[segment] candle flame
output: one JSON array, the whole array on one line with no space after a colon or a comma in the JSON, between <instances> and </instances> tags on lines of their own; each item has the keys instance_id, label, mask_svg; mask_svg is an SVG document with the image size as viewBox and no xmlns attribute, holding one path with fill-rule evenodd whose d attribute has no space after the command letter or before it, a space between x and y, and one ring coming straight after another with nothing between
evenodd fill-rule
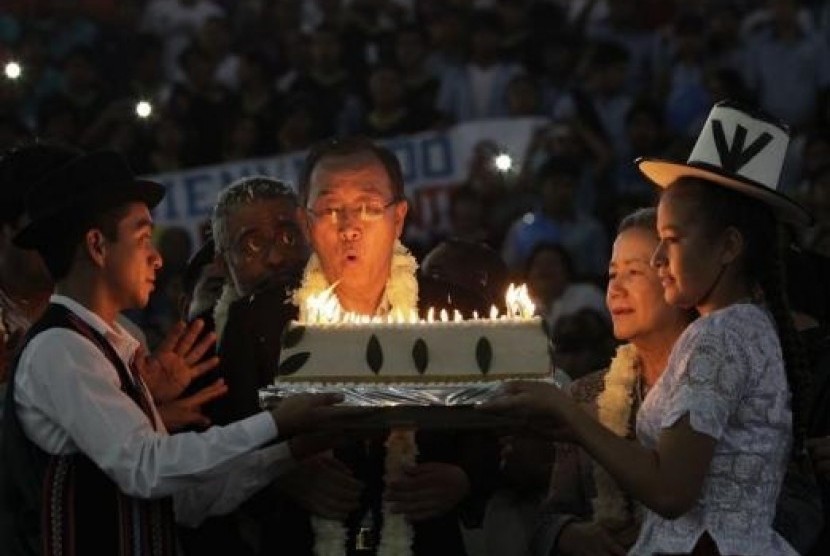
<instances>
[{"instance_id":1,"label":"candle flame","mask_svg":"<svg viewBox=\"0 0 830 556\"><path fill-rule=\"evenodd\" d=\"M508 318L517 318L524 319L531 318L534 314L535 310L535 306L531 299L526 285L515 286L512 282L508 288L505 298Z\"/></svg>"},{"instance_id":2,"label":"candle flame","mask_svg":"<svg viewBox=\"0 0 830 556\"><path fill-rule=\"evenodd\" d=\"M334 293L337 283L316 295L310 295L307 301L307 317L308 321L314 323L337 322L341 320L339 303Z\"/></svg>"}]
</instances>

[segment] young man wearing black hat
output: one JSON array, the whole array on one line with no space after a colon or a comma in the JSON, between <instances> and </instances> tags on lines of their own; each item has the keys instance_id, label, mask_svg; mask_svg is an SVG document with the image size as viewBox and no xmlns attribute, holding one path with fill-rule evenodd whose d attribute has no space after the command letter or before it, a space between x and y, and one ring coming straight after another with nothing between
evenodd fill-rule
<instances>
[{"instance_id":1,"label":"young man wearing black hat","mask_svg":"<svg viewBox=\"0 0 830 556\"><path fill-rule=\"evenodd\" d=\"M14 244L13 238L28 222L29 218L25 211L25 198L31 188L51 171L80 155L82 151L59 144L37 142L17 146L0 156L0 417L5 397L6 378L12 358L20 342L29 328L45 311L54 288L54 283L39 253L34 250L23 249ZM144 377L159 408L167 429L172 431L194 423L204 423L208 419L201 411L202 405L224 394L224 385L205 382L193 382L186 393L175 399L156 397L166 391L181 389L192 376L168 376L162 373ZM173 346L202 324L193 322L188 328L182 322L170 330L163 344ZM146 345L141 329L123 315L118 315L118 323ZM209 340L193 344L192 351L209 347ZM158 370L157 366L144 366L145 369Z\"/></svg>"},{"instance_id":2,"label":"young man wearing black hat","mask_svg":"<svg viewBox=\"0 0 830 556\"><path fill-rule=\"evenodd\" d=\"M145 305L162 261L151 241L152 223L150 211L165 194L160 184L135 179L123 159L114 152L99 152L77 157L51 173L34 187L26 203L31 222L14 238L18 246L38 250L57 285L45 314L33 325L23 341L10 376L3 433L0 510L4 511L0 543L10 554L121 554L164 555L176 553L173 520L194 524L211 514L229 511L276 476L293 455L299 456L301 442L268 444L344 415L346 409L328 407L340 399L336 396L305 396L285 399L277 409L201 433L168 436L147 388L135 368L138 342L114 321L121 310ZM166 353L169 365L187 368L196 362L177 346Z\"/></svg>"}]
</instances>

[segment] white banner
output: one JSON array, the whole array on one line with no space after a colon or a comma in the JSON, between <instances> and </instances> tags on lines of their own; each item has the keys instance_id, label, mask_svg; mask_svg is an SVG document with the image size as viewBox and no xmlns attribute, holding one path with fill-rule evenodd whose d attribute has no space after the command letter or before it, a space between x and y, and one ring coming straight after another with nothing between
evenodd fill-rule
<instances>
[{"instance_id":1,"label":"white banner","mask_svg":"<svg viewBox=\"0 0 830 556\"><path fill-rule=\"evenodd\" d=\"M523 118L474 121L458 125L441 132L430 132L378 141L396 153L402 166L407 196L416 207L415 213L421 221L412 223L417 227L445 225L446 193L465 179L470 158L476 144L483 140L492 140L511 156L515 167L520 166L533 130L547 121L542 118ZM212 209L221 190L240 178L255 175L266 175L282 180L296 188L297 179L305 156L305 151L283 155L196 168L184 171L151 176L149 178L166 185L167 195L154 211L154 220L159 227L178 226L185 228L196 238L200 228L210 217Z\"/></svg>"}]
</instances>

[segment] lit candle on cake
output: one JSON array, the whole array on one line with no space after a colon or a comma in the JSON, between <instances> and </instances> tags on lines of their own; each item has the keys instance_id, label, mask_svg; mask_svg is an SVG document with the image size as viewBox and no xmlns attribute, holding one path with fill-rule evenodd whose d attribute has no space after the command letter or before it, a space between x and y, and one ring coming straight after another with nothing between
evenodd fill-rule
<instances>
[{"instance_id":1,"label":"lit candle on cake","mask_svg":"<svg viewBox=\"0 0 830 556\"><path fill-rule=\"evenodd\" d=\"M519 301L522 318L527 319L532 318L535 314L535 305L531 299L527 286L523 284L519 288Z\"/></svg>"},{"instance_id":2,"label":"lit candle on cake","mask_svg":"<svg viewBox=\"0 0 830 556\"><path fill-rule=\"evenodd\" d=\"M310 295L306 302L305 323L310 324L334 324L341 323L357 325L370 324L412 324L457 323L467 321L458 309L454 309L451 316L446 308L438 309L438 316L434 307L428 308L425 319L419 318L417 311L411 310L408 315L398 310L384 316L372 316L343 311L334 292L334 285L316 295ZM496 306L492 305L489 312L489 319L495 321L503 319L512 320L525 320L533 318L535 313L535 306L529 295L527 286L510 284L505 295L506 314L502 315ZM481 320L478 312L474 310L470 320Z\"/></svg>"},{"instance_id":3,"label":"lit candle on cake","mask_svg":"<svg viewBox=\"0 0 830 556\"><path fill-rule=\"evenodd\" d=\"M513 283L509 285L506 295L506 305L509 318L513 318L528 319L533 317L535 310L535 306L531 300L526 285L515 286Z\"/></svg>"},{"instance_id":4,"label":"lit candle on cake","mask_svg":"<svg viewBox=\"0 0 830 556\"><path fill-rule=\"evenodd\" d=\"M514 284L511 283L508 288L505 298L506 303L507 315L509 317L513 317L518 316L519 312L518 303L518 296L517 289Z\"/></svg>"}]
</instances>

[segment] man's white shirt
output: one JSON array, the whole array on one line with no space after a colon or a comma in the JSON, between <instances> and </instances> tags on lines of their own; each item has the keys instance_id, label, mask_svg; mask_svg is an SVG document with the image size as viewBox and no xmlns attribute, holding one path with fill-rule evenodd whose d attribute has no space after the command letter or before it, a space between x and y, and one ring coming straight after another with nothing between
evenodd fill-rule
<instances>
[{"instance_id":1,"label":"man's white shirt","mask_svg":"<svg viewBox=\"0 0 830 556\"><path fill-rule=\"evenodd\" d=\"M294 464L286 442L263 447L278 436L272 416L264 412L222 427L213 427L202 433L189 432L172 435L168 434L156 409L152 409L156 430L137 404L121 390L118 372L97 346L77 332L62 328L53 328L36 335L23 350L15 378L15 404L21 426L29 439L50 455L82 452L100 467L125 494L147 499L173 495L177 522L195 526L206 517L231 511L251 495ZM65 306L92 328L108 339L118 356L128 368L140 343L116 323L112 328L95 314L69 297L54 294L49 302ZM136 377L141 388L150 396L142 380Z\"/></svg>"}]
</instances>

